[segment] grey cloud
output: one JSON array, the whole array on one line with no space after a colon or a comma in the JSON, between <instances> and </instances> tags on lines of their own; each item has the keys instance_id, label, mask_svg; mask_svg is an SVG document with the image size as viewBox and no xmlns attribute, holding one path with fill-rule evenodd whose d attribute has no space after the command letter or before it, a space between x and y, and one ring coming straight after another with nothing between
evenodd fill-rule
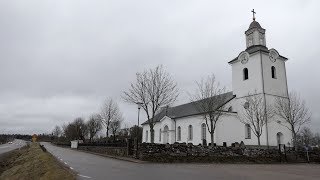
<instances>
[{"instance_id":1,"label":"grey cloud","mask_svg":"<svg viewBox=\"0 0 320 180\"><path fill-rule=\"evenodd\" d=\"M176 80L181 90L181 95L176 104L189 101L187 93L194 89L194 81L214 72L221 83L231 89L231 69L227 62L237 56L245 47L244 33L251 21L251 9L255 8L257 12L257 19L266 30L267 46L276 49L283 55L290 59L287 63L287 71L289 88L300 92L313 113L312 128L320 132L320 117L318 113L320 97L318 93L320 89L316 81L320 77L317 60L320 55L318 45L320 23L317 21L319 2L315 1L247 1L226 1L222 2L206 1L110 1L51 1L41 0L37 1L0 1L0 132L11 132L40 133L50 131L54 125L66 123L78 116L86 117L93 113L98 112L104 99L108 97L116 97L125 116L127 125L136 124L137 112L136 106L121 101L120 95L135 78L135 73L162 63Z\"/></svg>"}]
</instances>

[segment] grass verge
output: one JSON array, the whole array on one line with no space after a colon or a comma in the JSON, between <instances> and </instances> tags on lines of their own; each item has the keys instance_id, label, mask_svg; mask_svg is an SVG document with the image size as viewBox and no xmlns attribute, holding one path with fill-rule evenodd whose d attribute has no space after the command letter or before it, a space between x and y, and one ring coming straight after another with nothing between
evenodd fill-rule
<instances>
[{"instance_id":1,"label":"grass verge","mask_svg":"<svg viewBox=\"0 0 320 180\"><path fill-rule=\"evenodd\" d=\"M19 150L15 150L11 152L5 154L0 157L0 180L13 180L18 179L31 180L35 179L46 180L53 180L57 179L70 180L76 179L74 174L63 166L50 154L41 150L38 143L31 143L30 146L27 146Z\"/></svg>"}]
</instances>

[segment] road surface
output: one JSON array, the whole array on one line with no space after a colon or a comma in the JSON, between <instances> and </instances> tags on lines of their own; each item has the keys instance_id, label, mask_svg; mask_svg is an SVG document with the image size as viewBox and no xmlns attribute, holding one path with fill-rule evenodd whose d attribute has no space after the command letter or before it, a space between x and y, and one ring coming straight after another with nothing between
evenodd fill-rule
<instances>
[{"instance_id":1,"label":"road surface","mask_svg":"<svg viewBox=\"0 0 320 180\"><path fill-rule=\"evenodd\" d=\"M16 139L11 143L13 144L4 144L0 145L0 155L6 152L8 152L15 149L19 148L25 145L25 141L17 139Z\"/></svg>"},{"instance_id":2,"label":"road surface","mask_svg":"<svg viewBox=\"0 0 320 180\"><path fill-rule=\"evenodd\" d=\"M71 149L54 146L49 143L42 143L47 149L51 153L61 161L78 173L78 179L91 179L102 180L106 179L115 180L162 180L166 179L183 180L218 179L237 180L278 180L296 180L301 179L316 180L320 180L320 165L312 164L292 164L286 165L276 164L272 165L240 164L165 164L143 163L133 163L99 156L87 153L71 150Z\"/></svg>"}]
</instances>

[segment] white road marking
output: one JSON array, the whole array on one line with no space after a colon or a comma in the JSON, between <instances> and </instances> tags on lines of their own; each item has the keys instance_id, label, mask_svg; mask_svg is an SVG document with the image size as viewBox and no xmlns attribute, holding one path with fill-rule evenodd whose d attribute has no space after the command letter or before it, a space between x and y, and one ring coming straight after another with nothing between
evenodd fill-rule
<instances>
[{"instance_id":1,"label":"white road marking","mask_svg":"<svg viewBox=\"0 0 320 180\"><path fill-rule=\"evenodd\" d=\"M86 178L91 178L91 177L79 174L78 175L78 176Z\"/></svg>"}]
</instances>

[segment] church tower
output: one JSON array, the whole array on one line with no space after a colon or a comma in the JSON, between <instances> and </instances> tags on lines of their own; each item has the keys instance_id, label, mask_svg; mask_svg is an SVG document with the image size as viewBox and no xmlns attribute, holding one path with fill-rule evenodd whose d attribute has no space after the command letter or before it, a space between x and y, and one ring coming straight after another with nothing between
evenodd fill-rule
<instances>
[{"instance_id":1,"label":"church tower","mask_svg":"<svg viewBox=\"0 0 320 180\"><path fill-rule=\"evenodd\" d=\"M285 63L288 59L280 55L277 50L273 49L274 48L269 49L267 48L265 34L266 30L257 22L253 13L253 20L245 32L246 40L246 49L240 53L237 57L230 61L229 63L232 67L232 87L234 95L236 95L236 98L241 98L247 96L250 94L262 94L272 96L288 97L288 92L286 72Z\"/></svg>"},{"instance_id":2,"label":"church tower","mask_svg":"<svg viewBox=\"0 0 320 180\"><path fill-rule=\"evenodd\" d=\"M253 20L245 32L246 40L246 49L243 51L235 58L228 63L232 66L232 87L233 93L236 97L237 107L236 111L240 113L242 112L244 107L248 105L245 98L251 95L260 95L263 97L265 105L274 105L276 98L284 98L288 99L288 89L285 63L288 59L285 57L280 55L277 50L267 48L265 34L266 30L257 22L254 16L255 13L253 9ZM277 124L278 119L274 118L266 123L264 133L261 137L261 145L277 145L277 135L281 134L285 134L286 142L290 141L291 134L284 129L281 125ZM248 140L247 143L255 144L253 142Z\"/></svg>"}]
</instances>

